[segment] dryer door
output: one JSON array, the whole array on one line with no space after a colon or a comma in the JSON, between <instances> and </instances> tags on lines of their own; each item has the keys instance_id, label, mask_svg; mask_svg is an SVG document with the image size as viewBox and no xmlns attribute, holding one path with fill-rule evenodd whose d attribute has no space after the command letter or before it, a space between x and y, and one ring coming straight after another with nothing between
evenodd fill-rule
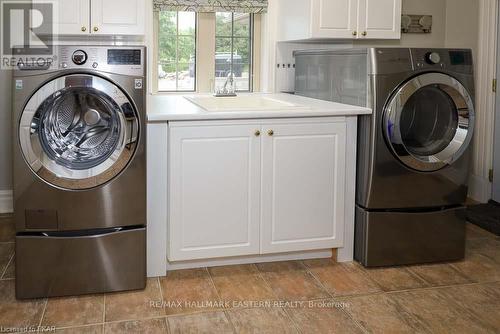
<instances>
[{"instance_id":1,"label":"dryer door","mask_svg":"<svg viewBox=\"0 0 500 334\"><path fill-rule=\"evenodd\" d=\"M438 170L452 163L462 155L470 143L472 137L474 125L474 110L472 98L462 84L453 77L440 73L427 73L418 76L402 85L390 99L384 111L384 130L386 141L395 155L404 165L416 170L426 172Z\"/></svg>"},{"instance_id":2,"label":"dryer door","mask_svg":"<svg viewBox=\"0 0 500 334\"><path fill-rule=\"evenodd\" d=\"M134 105L119 87L101 77L85 74L74 74L60 77L48 82L35 92L26 105L20 118L19 135L21 149L25 160L35 175L54 187L72 190L82 190L92 188L107 183L124 170L132 158L138 143L139 121Z\"/></svg>"}]
</instances>

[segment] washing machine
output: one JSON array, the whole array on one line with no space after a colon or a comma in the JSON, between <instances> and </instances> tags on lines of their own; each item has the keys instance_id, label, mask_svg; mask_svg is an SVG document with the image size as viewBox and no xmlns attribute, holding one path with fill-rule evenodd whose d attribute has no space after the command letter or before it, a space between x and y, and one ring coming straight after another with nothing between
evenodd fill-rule
<instances>
[{"instance_id":1,"label":"washing machine","mask_svg":"<svg viewBox=\"0 0 500 334\"><path fill-rule=\"evenodd\" d=\"M13 74L14 184L14 198L16 233L16 298L32 298L96 293L144 288L146 283L146 156L145 116L146 51L144 47L120 46L56 46L54 53L54 61L40 66L36 63L19 63Z\"/></svg>"},{"instance_id":2,"label":"washing machine","mask_svg":"<svg viewBox=\"0 0 500 334\"><path fill-rule=\"evenodd\" d=\"M459 260L465 256L465 207L470 162L471 142L474 130L474 82L472 52L467 49L368 48L364 49L296 52L296 94L373 108L373 114L359 117L358 125L355 242L355 258L366 267L386 266Z\"/></svg>"}]
</instances>

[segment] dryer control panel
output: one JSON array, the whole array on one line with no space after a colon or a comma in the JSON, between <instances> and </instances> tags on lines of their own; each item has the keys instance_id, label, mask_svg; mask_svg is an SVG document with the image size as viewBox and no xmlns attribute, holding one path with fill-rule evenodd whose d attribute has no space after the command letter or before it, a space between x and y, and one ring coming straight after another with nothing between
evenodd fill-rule
<instances>
[{"instance_id":1,"label":"dryer control panel","mask_svg":"<svg viewBox=\"0 0 500 334\"><path fill-rule=\"evenodd\" d=\"M457 72L467 74L473 74L472 58L472 54L471 50L465 49L411 49L413 64L415 70L444 70Z\"/></svg>"}]
</instances>

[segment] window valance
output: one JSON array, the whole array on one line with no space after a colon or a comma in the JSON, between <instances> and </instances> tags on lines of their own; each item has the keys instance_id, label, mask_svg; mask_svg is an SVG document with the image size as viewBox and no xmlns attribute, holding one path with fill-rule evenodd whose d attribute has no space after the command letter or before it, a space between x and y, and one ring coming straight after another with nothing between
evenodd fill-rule
<instances>
[{"instance_id":1,"label":"window valance","mask_svg":"<svg viewBox=\"0 0 500 334\"><path fill-rule=\"evenodd\" d=\"M232 12L255 13L265 13L267 10L268 0L153 0L153 5L154 11L160 11L164 10L173 11L184 11L207 12Z\"/></svg>"}]
</instances>

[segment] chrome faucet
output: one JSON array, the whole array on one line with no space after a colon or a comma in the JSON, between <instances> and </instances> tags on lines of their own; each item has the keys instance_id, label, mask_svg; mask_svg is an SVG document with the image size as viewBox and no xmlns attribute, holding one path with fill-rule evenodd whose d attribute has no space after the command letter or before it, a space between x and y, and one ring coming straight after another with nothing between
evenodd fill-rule
<instances>
[{"instance_id":1,"label":"chrome faucet","mask_svg":"<svg viewBox=\"0 0 500 334\"><path fill-rule=\"evenodd\" d=\"M231 72L227 77L225 82L222 88L217 89L215 93L215 97L232 97L237 96L235 92L233 75ZM228 84L230 84L229 89L228 88Z\"/></svg>"}]
</instances>

